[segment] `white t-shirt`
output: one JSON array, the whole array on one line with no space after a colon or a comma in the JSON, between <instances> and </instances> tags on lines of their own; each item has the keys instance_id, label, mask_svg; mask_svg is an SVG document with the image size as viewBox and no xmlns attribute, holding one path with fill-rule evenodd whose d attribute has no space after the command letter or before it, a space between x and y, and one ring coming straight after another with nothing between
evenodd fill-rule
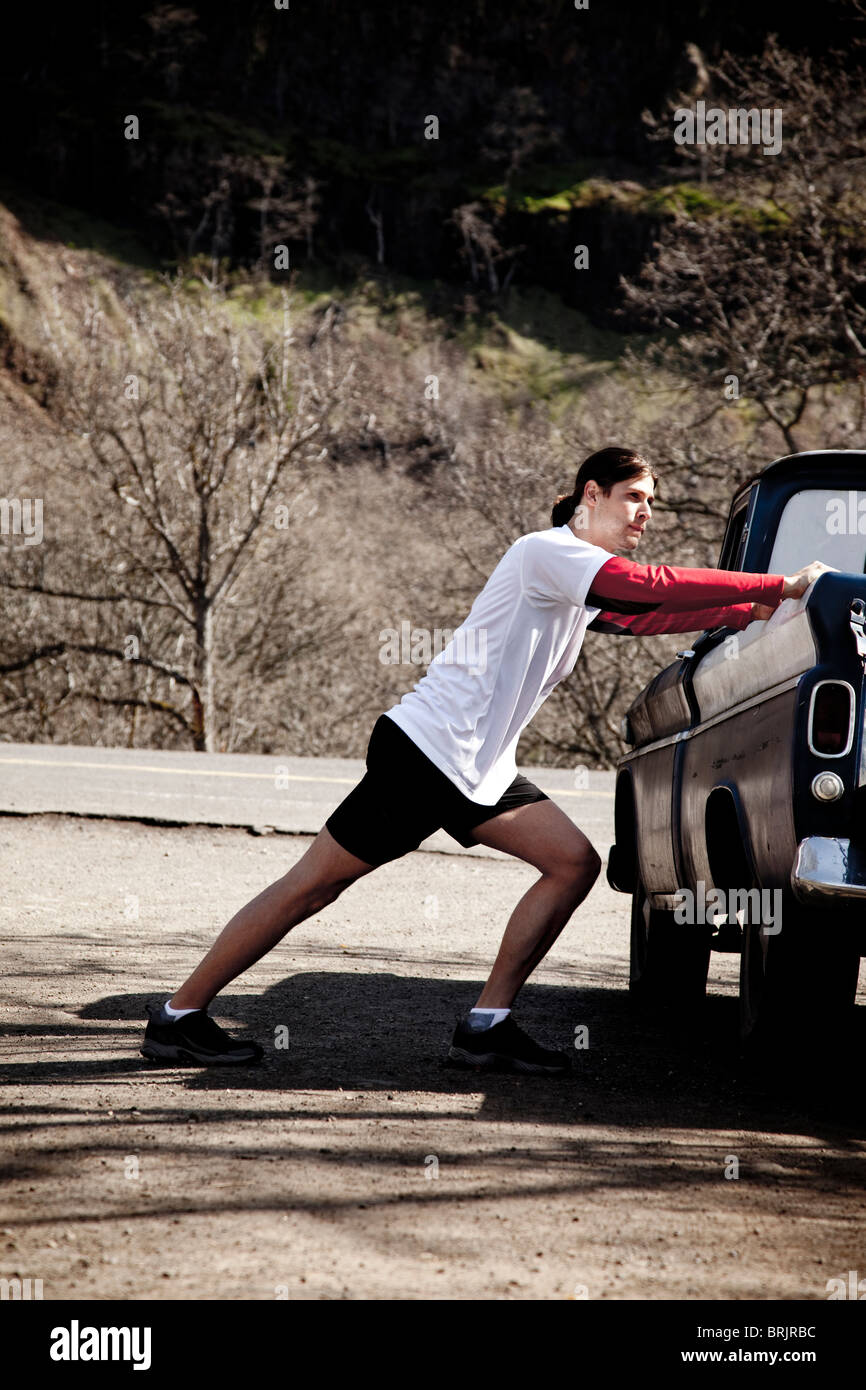
<instances>
[{"instance_id":1,"label":"white t-shirt","mask_svg":"<svg viewBox=\"0 0 866 1390\"><path fill-rule=\"evenodd\" d=\"M572 672L588 625L600 610L583 606L597 571L612 558L612 553L577 538L567 524L524 535L514 542L499 562L446 647L431 661L423 678L386 713L469 800L484 805L495 805L516 775L516 749L520 734L556 685Z\"/></svg>"}]
</instances>

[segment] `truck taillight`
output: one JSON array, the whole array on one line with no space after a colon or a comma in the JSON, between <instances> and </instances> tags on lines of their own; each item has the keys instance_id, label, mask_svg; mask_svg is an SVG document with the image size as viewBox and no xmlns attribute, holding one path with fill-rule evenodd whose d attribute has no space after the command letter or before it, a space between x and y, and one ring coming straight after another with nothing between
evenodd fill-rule
<instances>
[{"instance_id":1,"label":"truck taillight","mask_svg":"<svg viewBox=\"0 0 866 1390\"><path fill-rule=\"evenodd\" d=\"M847 681L821 681L813 690L809 715L809 747L812 752L824 757L840 757L849 752L853 739L856 702L853 688Z\"/></svg>"}]
</instances>

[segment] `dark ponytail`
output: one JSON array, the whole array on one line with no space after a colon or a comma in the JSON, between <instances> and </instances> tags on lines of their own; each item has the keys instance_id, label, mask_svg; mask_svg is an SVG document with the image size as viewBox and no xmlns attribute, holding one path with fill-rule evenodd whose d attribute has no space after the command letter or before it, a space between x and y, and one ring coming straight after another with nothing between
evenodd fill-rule
<instances>
[{"instance_id":1,"label":"dark ponytail","mask_svg":"<svg viewBox=\"0 0 866 1390\"><path fill-rule=\"evenodd\" d=\"M593 453L580 465L572 493L558 496L551 512L551 525L555 527L564 525L570 522L582 498L586 483L591 480L596 481L605 495L609 495L613 485L632 478L648 475L657 483L657 477L644 457L636 451L628 448L612 446Z\"/></svg>"},{"instance_id":2,"label":"dark ponytail","mask_svg":"<svg viewBox=\"0 0 866 1390\"><path fill-rule=\"evenodd\" d=\"M559 495L553 507L551 517L551 524L555 527L564 525L570 522L576 508L577 503L574 495Z\"/></svg>"}]
</instances>

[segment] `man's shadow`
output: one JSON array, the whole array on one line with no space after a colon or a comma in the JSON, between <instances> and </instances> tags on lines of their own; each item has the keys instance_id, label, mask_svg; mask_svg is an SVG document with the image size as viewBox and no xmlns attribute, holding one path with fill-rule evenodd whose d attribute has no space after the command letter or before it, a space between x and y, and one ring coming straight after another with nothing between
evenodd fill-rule
<instances>
[{"instance_id":1,"label":"man's shadow","mask_svg":"<svg viewBox=\"0 0 866 1390\"><path fill-rule=\"evenodd\" d=\"M854 1063L866 1045L866 1009L858 1008L849 1027L831 1039L804 1039L803 1055L789 1057L785 1067L742 1056L737 1041L737 1000L712 994L694 1016L635 1008L617 975L605 986L526 984L515 1007L515 1018L536 1041L569 1054L572 1070L564 1077L468 1071L448 1063L447 1054L456 1021L476 1000L483 981L421 978L365 969L295 973L255 996L220 994L209 1010L234 1036L254 1036L266 1049L260 1067L182 1068L185 1084L203 1090L351 1091L484 1093L477 1119L522 1118L557 1124L587 1119L614 1125L797 1130L804 1122L844 1126L846 1135L866 1133L866 1106ZM79 1011L82 1019L143 1017L145 998L124 996L99 1000Z\"/></svg>"}]
</instances>

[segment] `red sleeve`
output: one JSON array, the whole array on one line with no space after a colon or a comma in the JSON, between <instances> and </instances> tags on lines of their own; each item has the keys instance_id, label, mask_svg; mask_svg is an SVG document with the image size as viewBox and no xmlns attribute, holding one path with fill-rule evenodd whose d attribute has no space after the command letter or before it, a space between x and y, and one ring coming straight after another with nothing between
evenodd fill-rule
<instances>
[{"instance_id":1,"label":"red sleeve","mask_svg":"<svg viewBox=\"0 0 866 1390\"><path fill-rule=\"evenodd\" d=\"M758 602L774 608L781 602L784 576L705 569L691 569L660 565L640 565L621 557L613 557L596 572L585 605L620 614L650 613L662 607L669 613L704 608L709 604L731 604L740 601Z\"/></svg>"},{"instance_id":2,"label":"red sleeve","mask_svg":"<svg viewBox=\"0 0 866 1390\"><path fill-rule=\"evenodd\" d=\"M721 608L678 610L660 607L653 612L624 614L612 611L601 611L589 625L589 629L618 635L648 635L679 632L706 631L721 626L732 627L742 630L752 619L752 607L750 603Z\"/></svg>"}]
</instances>

